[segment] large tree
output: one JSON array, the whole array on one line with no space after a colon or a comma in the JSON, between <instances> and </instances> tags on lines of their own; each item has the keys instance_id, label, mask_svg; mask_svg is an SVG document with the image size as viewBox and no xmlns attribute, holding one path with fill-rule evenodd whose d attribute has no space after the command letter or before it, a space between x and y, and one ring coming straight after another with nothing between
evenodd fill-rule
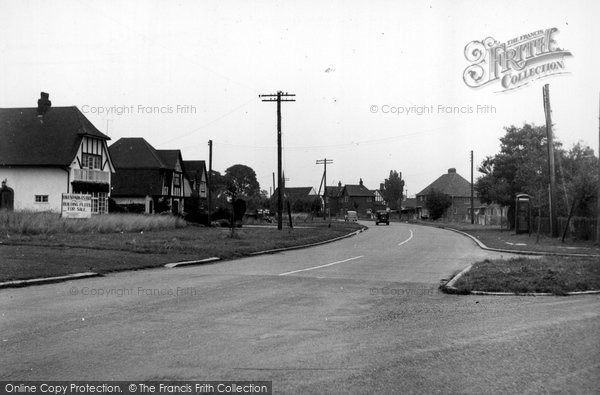
<instances>
[{"instance_id":1,"label":"large tree","mask_svg":"<svg viewBox=\"0 0 600 395\"><path fill-rule=\"evenodd\" d=\"M391 209L399 209L403 195L404 187L405 183L402 179L402 173L394 170L390 170L389 176L384 182L384 189L382 192L384 198Z\"/></svg>"},{"instance_id":2,"label":"large tree","mask_svg":"<svg viewBox=\"0 0 600 395\"><path fill-rule=\"evenodd\" d=\"M426 196L425 205L429 212L430 216L432 220L436 220L442 217L446 211L452 204L452 197L442 192L436 190L432 188L429 191Z\"/></svg>"},{"instance_id":3,"label":"large tree","mask_svg":"<svg viewBox=\"0 0 600 395\"><path fill-rule=\"evenodd\" d=\"M241 198L246 198L255 196L260 193L260 187L256 177L255 171L251 168L245 165L237 164L226 169L224 178L228 191Z\"/></svg>"}]
</instances>

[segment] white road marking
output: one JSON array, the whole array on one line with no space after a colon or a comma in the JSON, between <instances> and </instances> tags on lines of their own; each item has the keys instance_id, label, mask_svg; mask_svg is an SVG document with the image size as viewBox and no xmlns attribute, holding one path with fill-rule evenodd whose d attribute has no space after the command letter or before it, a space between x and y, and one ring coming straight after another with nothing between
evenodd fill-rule
<instances>
[{"instance_id":1,"label":"white road marking","mask_svg":"<svg viewBox=\"0 0 600 395\"><path fill-rule=\"evenodd\" d=\"M363 257L365 256L358 256L356 257L350 258L343 260L318 266L292 271L287 272L279 274L280 276L297 273L299 272L308 271L321 268L327 267L338 264L358 259Z\"/></svg>"},{"instance_id":2,"label":"white road marking","mask_svg":"<svg viewBox=\"0 0 600 395\"><path fill-rule=\"evenodd\" d=\"M410 234L409 238L405 240L398 244L398 246L400 246L410 241L413 237L413 231L411 230L409 230Z\"/></svg>"}]
</instances>

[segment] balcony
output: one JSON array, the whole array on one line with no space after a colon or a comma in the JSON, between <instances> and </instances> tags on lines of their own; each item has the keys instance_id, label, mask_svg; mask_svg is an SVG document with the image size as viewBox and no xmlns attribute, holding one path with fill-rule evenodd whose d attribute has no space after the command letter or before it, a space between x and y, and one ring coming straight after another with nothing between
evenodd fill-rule
<instances>
[{"instance_id":1,"label":"balcony","mask_svg":"<svg viewBox=\"0 0 600 395\"><path fill-rule=\"evenodd\" d=\"M90 182L101 183L109 183L109 173L104 171L87 169L74 169L74 181Z\"/></svg>"}]
</instances>

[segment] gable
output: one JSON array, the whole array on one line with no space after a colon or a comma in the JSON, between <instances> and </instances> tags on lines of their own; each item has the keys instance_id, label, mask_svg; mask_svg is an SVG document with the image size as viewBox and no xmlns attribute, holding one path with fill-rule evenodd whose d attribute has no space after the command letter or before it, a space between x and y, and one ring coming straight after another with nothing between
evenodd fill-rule
<instances>
[{"instance_id":1,"label":"gable","mask_svg":"<svg viewBox=\"0 0 600 395\"><path fill-rule=\"evenodd\" d=\"M106 141L109 137L100 132L77 108L78 107L53 107L42 118L38 118L37 108L0 108L0 166L69 166L75 158L85 136L91 136L97 140Z\"/></svg>"}]
</instances>

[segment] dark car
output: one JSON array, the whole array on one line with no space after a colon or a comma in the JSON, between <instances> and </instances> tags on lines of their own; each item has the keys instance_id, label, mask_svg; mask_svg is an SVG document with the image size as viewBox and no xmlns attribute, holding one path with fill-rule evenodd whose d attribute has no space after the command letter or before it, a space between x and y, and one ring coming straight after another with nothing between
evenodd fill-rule
<instances>
[{"instance_id":1,"label":"dark car","mask_svg":"<svg viewBox=\"0 0 600 395\"><path fill-rule=\"evenodd\" d=\"M379 223L384 223L387 225L389 225L389 212L385 211L377 211L376 214L375 221L376 225L379 225Z\"/></svg>"}]
</instances>

